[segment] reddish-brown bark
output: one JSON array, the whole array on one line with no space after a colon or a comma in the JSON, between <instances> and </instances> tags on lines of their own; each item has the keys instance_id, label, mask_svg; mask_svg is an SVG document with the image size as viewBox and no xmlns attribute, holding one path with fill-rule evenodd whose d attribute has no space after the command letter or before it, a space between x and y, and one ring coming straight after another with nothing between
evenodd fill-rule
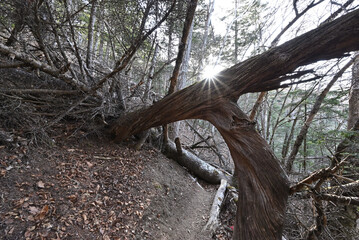
<instances>
[{"instance_id":1,"label":"reddish-brown bark","mask_svg":"<svg viewBox=\"0 0 359 240\"><path fill-rule=\"evenodd\" d=\"M235 103L240 95L249 92L258 92L279 88L284 75L293 71L298 67L320 60L324 60L341 56L346 52L359 49L359 9L330 23L324 25L271 50L235 65L222 72L216 81L202 81L178 92L173 93L150 107L130 114L118 120L113 126L112 131L116 138L120 140L151 127L163 125L175 121L193 118L208 120L219 130L228 145L238 172L239 192L238 209L235 228L234 239L256 240L261 239L281 239L281 234L287 198L289 194L288 182L285 174L267 143L255 130L254 125Z\"/></svg>"}]
</instances>

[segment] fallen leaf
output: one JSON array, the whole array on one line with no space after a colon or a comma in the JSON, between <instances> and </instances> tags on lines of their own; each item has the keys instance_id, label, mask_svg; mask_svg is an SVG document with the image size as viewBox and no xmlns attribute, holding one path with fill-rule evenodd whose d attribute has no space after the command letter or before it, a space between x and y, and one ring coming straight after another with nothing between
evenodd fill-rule
<instances>
[{"instance_id":1,"label":"fallen leaf","mask_svg":"<svg viewBox=\"0 0 359 240\"><path fill-rule=\"evenodd\" d=\"M40 188L44 188L45 186L45 185L41 180L37 182L37 186Z\"/></svg>"},{"instance_id":2,"label":"fallen leaf","mask_svg":"<svg viewBox=\"0 0 359 240\"><path fill-rule=\"evenodd\" d=\"M87 166L90 168L92 168L94 164L88 161L86 161Z\"/></svg>"},{"instance_id":3,"label":"fallen leaf","mask_svg":"<svg viewBox=\"0 0 359 240\"><path fill-rule=\"evenodd\" d=\"M8 171L12 169L13 169L13 165L12 167L11 165L7 167L6 170Z\"/></svg>"},{"instance_id":4,"label":"fallen leaf","mask_svg":"<svg viewBox=\"0 0 359 240\"><path fill-rule=\"evenodd\" d=\"M31 207L30 205L29 210L32 215L35 215L40 212L40 209L36 207L32 206Z\"/></svg>"},{"instance_id":5,"label":"fallen leaf","mask_svg":"<svg viewBox=\"0 0 359 240\"><path fill-rule=\"evenodd\" d=\"M54 226L50 223L46 223L42 226L48 229L50 229Z\"/></svg>"},{"instance_id":6,"label":"fallen leaf","mask_svg":"<svg viewBox=\"0 0 359 240\"><path fill-rule=\"evenodd\" d=\"M77 196L75 195L69 195L71 196L67 196L67 200L68 198L71 202L75 203L77 200Z\"/></svg>"},{"instance_id":7,"label":"fallen leaf","mask_svg":"<svg viewBox=\"0 0 359 240\"><path fill-rule=\"evenodd\" d=\"M31 231L26 231L24 235L26 239L31 239L31 238L33 234L32 235Z\"/></svg>"},{"instance_id":8,"label":"fallen leaf","mask_svg":"<svg viewBox=\"0 0 359 240\"><path fill-rule=\"evenodd\" d=\"M10 235L13 233L14 229L14 227L13 227L5 234Z\"/></svg>"},{"instance_id":9,"label":"fallen leaf","mask_svg":"<svg viewBox=\"0 0 359 240\"><path fill-rule=\"evenodd\" d=\"M25 201L25 200L23 197L22 199L14 201L14 203L13 203L15 207L19 207L22 206Z\"/></svg>"},{"instance_id":10,"label":"fallen leaf","mask_svg":"<svg viewBox=\"0 0 359 240\"><path fill-rule=\"evenodd\" d=\"M31 231L35 230L36 226L30 226L32 227L28 227L27 230L27 231L31 232Z\"/></svg>"},{"instance_id":11,"label":"fallen leaf","mask_svg":"<svg viewBox=\"0 0 359 240\"><path fill-rule=\"evenodd\" d=\"M44 219L44 218L48 212L49 210L49 206L47 205L45 205L41 210L39 214L34 218L40 220Z\"/></svg>"}]
</instances>

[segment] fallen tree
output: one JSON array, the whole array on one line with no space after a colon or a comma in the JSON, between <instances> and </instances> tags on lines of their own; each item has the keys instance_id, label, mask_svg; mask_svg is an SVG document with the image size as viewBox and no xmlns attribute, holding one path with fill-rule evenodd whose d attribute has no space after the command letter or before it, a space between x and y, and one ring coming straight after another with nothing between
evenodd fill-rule
<instances>
[{"instance_id":1,"label":"fallen tree","mask_svg":"<svg viewBox=\"0 0 359 240\"><path fill-rule=\"evenodd\" d=\"M167 157L177 161L180 165L185 167L195 174L194 175L209 183L216 184L220 184L222 179L227 180L231 179L231 175L228 174L224 171L209 164L190 152L184 149L179 150L172 141L168 140L168 145L164 148L163 152Z\"/></svg>"},{"instance_id":2,"label":"fallen tree","mask_svg":"<svg viewBox=\"0 0 359 240\"><path fill-rule=\"evenodd\" d=\"M112 132L117 140L121 140L152 127L158 126L185 119L203 119L212 123L219 131L229 147L236 169L239 183L237 213L233 239L281 239L284 214L289 193L289 188L286 175L275 156L270 147L255 129L254 124L238 107L236 102L241 94L252 92L260 92L285 87L280 83L288 79L288 73L292 73L297 67L302 66L318 61L341 57L347 52L359 50L359 10L356 10L332 22L325 24L282 45L275 47L264 53L237 64L221 72L215 81L203 81L168 96L148 108L131 113L119 119L112 125Z\"/></svg>"},{"instance_id":3,"label":"fallen tree","mask_svg":"<svg viewBox=\"0 0 359 240\"><path fill-rule=\"evenodd\" d=\"M209 219L207 223L203 229L203 231L209 230L211 234L216 231L216 230L218 226L218 220L221 208L222 205L225 197L225 194L227 186L227 181L224 179L222 179L221 182L220 187L219 187L215 196L213 202L210 213L210 215Z\"/></svg>"}]
</instances>

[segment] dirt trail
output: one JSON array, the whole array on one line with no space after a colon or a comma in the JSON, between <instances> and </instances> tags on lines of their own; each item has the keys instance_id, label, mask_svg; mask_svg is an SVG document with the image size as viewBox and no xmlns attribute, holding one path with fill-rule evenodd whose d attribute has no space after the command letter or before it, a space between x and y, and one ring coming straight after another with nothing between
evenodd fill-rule
<instances>
[{"instance_id":1,"label":"dirt trail","mask_svg":"<svg viewBox=\"0 0 359 240\"><path fill-rule=\"evenodd\" d=\"M168 159L156 150L148 146L137 152L130 148L103 141L86 141L79 143L64 142L50 148L41 148L29 150L25 147L1 147L0 156L0 239L8 240L19 239L82 239L125 240L139 239L144 240L161 239L165 240L196 239L212 239L209 235L201 231L207 220L215 190L215 186L205 186L206 190L183 168L173 161Z\"/></svg>"},{"instance_id":2,"label":"dirt trail","mask_svg":"<svg viewBox=\"0 0 359 240\"><path fill-rule=\"evenodd\" d=\"M151 204L145 212L140 226L142 231L148 233L148 239L171 239L175 240L184 239L192 240L203 239L211 239L207 232L201 232L208 218L209 211L214 197L214 188L209 188L205 189L198 183L197 179L193 178L187 171L172 160L166 158L158 153L149 164L151 165L145 168L144 175L149 179L147 188L151 190L152 199Z\"/></svg>"}]
</instances>

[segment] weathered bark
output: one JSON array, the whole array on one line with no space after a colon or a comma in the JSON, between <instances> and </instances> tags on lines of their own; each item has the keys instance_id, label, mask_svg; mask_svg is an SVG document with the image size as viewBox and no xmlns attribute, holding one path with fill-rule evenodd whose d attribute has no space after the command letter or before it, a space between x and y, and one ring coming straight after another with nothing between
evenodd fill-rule
<instances>
[{"instance_id":1,"label":"weathered bark","mask_svg":"<svg viewBox=\"0 0 359 240\"><path fill-rule=\"evenodd\" d=\"M194 175L207 182L213 184L219 184L222 178L227 180L231 177L223 171L211 165L204 161L185 149L181 148L181 152L178 151L178 147L176 144L169 140L167 145L163 151L164 155L178 162L180 165L185 167L191 171Z\"/></svg>"},{"instance_id":2,"label":"weathered bark","mask_svg":"<svg viewBox=\"0 0 359 240\"><path fill-rule=\"evenodd\" d=\"M321 60L343 56L345 52L359 49L359 9L330 23L324 25L284 44L229 68L221 72L216 81L203 81L168 96L148 108L131 113L120 119L113 126L112 131L118 141L154 126L158 126L185 119L196 118L210 121L221 133L229 148L238 173L239 193L234 239L281 239L283 220L289 189L287 179L276 158L268 145L255 130L254 125L238 107L236 103L239 96L248 92L259 92L279 88L284 75L293 71L298 67Z\"/></svg>"},{"instance_id":3,"label":"weathered bark","mask_svg":"<svg viewBox=\"0 0 359 240\"><path fill-rule=\"evenodd\" d=\"M279 239L282 234L282 227L285 207L288 195L288 187L287 178L270 148L263 138L256 131L254 125L238 107L236 103L224 101L219 104L209 112L207 120L211 122L220 132L228 146L235 164L235 168L238 174L238 200L236 222L233 239L264 239Z\"/></svg>"},{"instance_id":4,"label":"weathered bark","mask_svg":"<svg viewBox=\"0 0 359 240\"><path fill-rule=\"evenodd\" d=\"M254 121L256 114L264 98L267 94L267 92L261 92L258 97L252 109L249 117L251 121Z\"/></svg>"},{"instance_id":5,"label":"weathered bark","mask_svg":"<svg viewBox=\"0 0 359 240\"><path fill-rule=\"evenodd\" d=\"M224 179L222 179L221 182L220 187L219 187L215 196L213 202L210 213L210 215L209 219L207 223L203 229L205 232L205 230L209 230L211 234L212 233L215 232L218 226L218 219L223 201L224 201L225 194L227 186L227 181Z\"/></svg>"}]
</instances>

